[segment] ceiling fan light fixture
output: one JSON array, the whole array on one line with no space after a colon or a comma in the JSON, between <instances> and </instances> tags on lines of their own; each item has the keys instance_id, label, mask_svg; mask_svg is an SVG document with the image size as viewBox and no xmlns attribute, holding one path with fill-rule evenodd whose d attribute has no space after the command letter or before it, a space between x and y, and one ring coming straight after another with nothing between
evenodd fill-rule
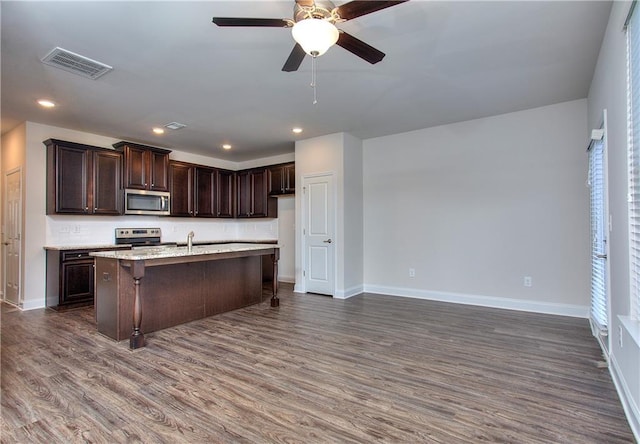
<instances>
[{"instance_id":1,"label":"ceiling fan light fixture","mask_svg":"<svg viewBox=\"0 0 640 444\"><path fill-rule=\"evenodd\" d=\"M313 57L321 56L333 45L337 42L339 35L338 31L334 24L324 19L310 18L296 22L292 29L292 35L295 41L302 47L305 52Z\"/></svg>"}]
</instances>

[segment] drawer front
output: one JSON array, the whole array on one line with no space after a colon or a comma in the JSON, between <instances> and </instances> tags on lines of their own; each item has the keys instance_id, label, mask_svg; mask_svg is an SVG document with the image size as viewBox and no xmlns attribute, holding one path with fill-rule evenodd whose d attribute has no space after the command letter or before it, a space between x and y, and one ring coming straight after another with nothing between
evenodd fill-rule
<instances>
[{"instance_id":1,"label":"drawer front","mask_svg":"<svg viewBox=\"0 0 640 444\"><path fill-rule=\"evenodd\" d=\"M62 261L78 260L85 259L92 259L92 256L89 255L90 250L73 250L69 251L66 251L62 252Z\"/></svg>"}]
</instances>

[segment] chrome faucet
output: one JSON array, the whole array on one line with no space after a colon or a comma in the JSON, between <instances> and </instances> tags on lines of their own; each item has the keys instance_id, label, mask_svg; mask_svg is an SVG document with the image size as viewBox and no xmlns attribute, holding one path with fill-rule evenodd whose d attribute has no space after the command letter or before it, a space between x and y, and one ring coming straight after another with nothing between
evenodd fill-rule
<instances>
[{"instance_id":1,"label":"chrome faucet","mask_svg":"<svg viewBox=\"0 0 640 444\"><path fill-rule=\"evenodd\" d=\"M188 252L192 252L192 248L193 246L192 241L193 243L194 232L192 231L188 233L187 238L187 244Z\"/></svg>"}]
</instances>

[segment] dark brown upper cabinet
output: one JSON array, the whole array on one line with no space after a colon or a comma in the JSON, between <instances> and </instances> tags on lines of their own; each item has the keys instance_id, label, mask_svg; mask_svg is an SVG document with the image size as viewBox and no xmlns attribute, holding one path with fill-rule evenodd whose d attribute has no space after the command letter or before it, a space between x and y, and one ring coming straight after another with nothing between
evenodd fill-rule
<instances>
[{"instance_id":1,"label":"dark brown upper cabinet","mask_svg":"<svg viewBox=\"0 0 640 444\"><path fill-rule=\"evenodd\" d=\"M269 180L269 195L280 195L295 194L295 163L289 163L270 166L268 170Z\"/></svg>"},{"instance_id":2,"label":"dark brown upper cabinet","mask_svg":"<svg viewBox=\"0 0 640 444\"><path fill-rule=\"evenodd\" d=\"M43 142L47 147L47 214L119 215L123 214L122 207L123 202L122 187L122 154L117 151L81 144L53 139L49 139Z\"/></svg>"},{"instance_id":3,"label":"dark brown upper cabinet","mask_svg":"<svg viewBox=\"0 0 640 444\"><path fill-rule=\"evenodd\" d=\"M216 195L217 217L224 218L231 218L235 217L235 210L234 205L236 192L235 191L235 174L233 171L223 170L217 170L217 190Z\"/></svg>"},{"instance_id":4,"label":"dark brown upper cabinet","mask_svg":"<svg viewBox=\"0 0 640 444\"><path fill-rule=\"evenodd\" d=\"M124 187L126 188L156 191L169 191L168 168L169 170L169 150L146 146L123 141L113 145L114 148L121 150L124 154Z\"/></svg>"},{"instance_id":5,"label":"dark brown upper cabinet","mask_svg":"<svg viewBox=\"0 0 640 444\"><path fill-rule=\"evenodd\" d=\"M217 186L216 179L217 174L215 169L197 166L195 169L194 178L195 182L194 189L194 215L198 217L217 217L216 200L216 188Z\"/></svg>"},{"instance_id":6,"label":"dark brown upper cabinet","mask_svg":"<svg viewBox=\"0 0 640 444\"><path fill-rule=\"evenodd\" d=\"M170 208L171 216L194 216L193 198L194 165L175 161L169 163L169 190L171 195Z\"/></svg>"},{"instance_id":7,"label":"dark brown upper cabinet","mask_svg":"<svg viewBox=\"0 0 640 444\"><path fill-rule=\"evenodd\" d=\"M236 216L239 218L255 218L266 217L273 218L277 217L277 202L275 198L269 197L268 192L268 168L262 167L237 172L237 212Z\"/></svg>"},{"instance_id":8,"label":"dark brown upper cabinet","mask_svg":"<svg viewBox=\"0 0 640 444\"><path fill-rule=\"evenodd\" d=\"M189 216L202 217L234 217L233 208L233 184L234 172L222 170L215 168L175 161L171 161L169 168L169 179L171 198L171 215L181 217Z\"/></svg>"}]
</instances>

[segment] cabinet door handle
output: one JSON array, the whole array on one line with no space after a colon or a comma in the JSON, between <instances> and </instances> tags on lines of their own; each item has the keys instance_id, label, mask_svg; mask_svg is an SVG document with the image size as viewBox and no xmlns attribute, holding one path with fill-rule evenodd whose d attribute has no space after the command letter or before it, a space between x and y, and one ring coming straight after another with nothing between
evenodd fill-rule
<instances>
[{"instance_id":1,"label":"cabinet door handle","mask_svg":"<svg viewBox=\"0 0 640 444\"><path fill-rule=\"evenodd\" d=\"M102 280L105 281L110 281L111 279L111 277L109 273L107 272L103 272Z\"/></svg>"}]
</instances>

